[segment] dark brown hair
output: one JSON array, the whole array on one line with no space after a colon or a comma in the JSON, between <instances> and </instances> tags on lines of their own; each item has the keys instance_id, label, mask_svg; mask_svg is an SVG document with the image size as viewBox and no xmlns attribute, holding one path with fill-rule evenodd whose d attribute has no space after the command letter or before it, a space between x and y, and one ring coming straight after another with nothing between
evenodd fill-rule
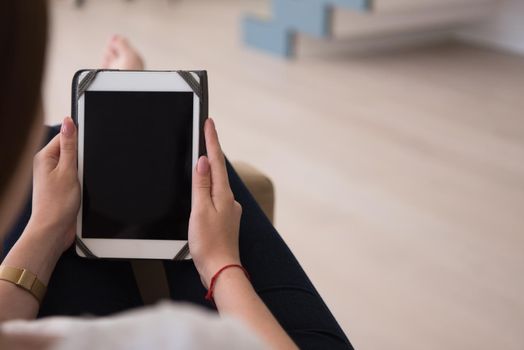
<instances>
[{"instance_id":1,"label":"dark brown hair","mask_svg":"<svg viewBox=\"0 0 524 350\"><path fill-rule=\"evenodd\" d=\"M0 7L0 198L4 194L23 152L27 146L30 133L34 125L37 112L40 107L41 86L43 74L45 51L47 35L47 8L45 0L0 0Z\"/></svg>"}]
</instances>

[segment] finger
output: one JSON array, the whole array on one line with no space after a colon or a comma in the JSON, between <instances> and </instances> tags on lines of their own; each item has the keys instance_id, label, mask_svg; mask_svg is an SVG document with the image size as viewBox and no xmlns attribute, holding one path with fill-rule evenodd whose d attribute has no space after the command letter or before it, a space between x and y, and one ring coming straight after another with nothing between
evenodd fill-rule
<instances>
[{"instance_id":1,"label":"finger","mask_svg":"<svg viewBox=\"0 0 524 350\"><path fill-rule=\"evenodd\" d=\"M210 167L208 159L206 156L201 156L198 161L193 173L192 185L193 189L192 191L193 195L192 206L194 208L203 205L207 205L212 204L211 197L211 180Z\"/></svg>"},{"instance_id":2,"label":"finger","mask_svg":"<svg viewBox=\"0 0 524 350\"><path fill-rule=\"evenodd\" d=\"M46 169L50 170L54 169L57 165L59 161L60 157L60 135L56 135L47 145L43 147L41 151L35 156L35 160L46 165Z\"/></svg>"},{"instance_id":3,"label":"finger","mask_svg":"<svg viewBox=\"0 0 524 350\"><path fill-rule=\"evenodd\" d=\"M225 159L219 141L215 125L213 119L207 119L205 126L205 136L207 152L211 169L212 191L213 196L225 194L229 194L231 192L225 163Z\"/></svg>"},{"instance_id":4,"label":"finger","mask_svg":"<svg viewBox=\"0 0 524 350\"><path fill-rule=\"evenodd\" d=\"M76 167L77 163L77 131L72 119L70 117L66 117L63 121L60 136L60 155L59 166L63 166L65 168Z\"/></svg>"}]
</instances>

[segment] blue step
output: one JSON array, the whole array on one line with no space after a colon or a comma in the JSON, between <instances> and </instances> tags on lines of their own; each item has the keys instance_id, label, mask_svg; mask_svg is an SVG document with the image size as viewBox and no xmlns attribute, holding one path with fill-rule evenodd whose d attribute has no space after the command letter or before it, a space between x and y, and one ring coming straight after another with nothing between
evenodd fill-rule
<instances>
[{"instance_id":1,"label":"blue step","mask_svg":"<svg viewBox=\"0 0 524 350\"><path fill-rule=\"evenodd\" d=\"M318 38L326 37L331 27L330 14L330 8L323 1L317 0L274 0L272 4L273 23L280 23L282 27L299 32L305 33Z\"/></svg>"},{"instance_id":2,"label":"blue step","mask_svg":"<svg viewBox=\"0 0 524 350\"><path fill-rule=\"evenodd\" d=\"M286 28L270 21L262 20L256 17L248 16L244 18L243 27L243 40L246 45L283 57L292 57L294 49L294 33Z\"/></svg>"},{"instance_id":3,"label":"blue step","mask_svg":"<svg viewBox=\"0 0 524 350\"><path fill-rule=\"evenodd\" d=\"M318 38L330 37L332 25L331 20L332 16L331 13L333 6L361 11L365 11L370 9L370 0L273 0L271 8L272 14L272 19L263 19L249 15L244 18L243 23L243 39L245 44L282 57L291 57L294 53L294 38L296 33L303 33Z\"/></svg>"}]
</instances>

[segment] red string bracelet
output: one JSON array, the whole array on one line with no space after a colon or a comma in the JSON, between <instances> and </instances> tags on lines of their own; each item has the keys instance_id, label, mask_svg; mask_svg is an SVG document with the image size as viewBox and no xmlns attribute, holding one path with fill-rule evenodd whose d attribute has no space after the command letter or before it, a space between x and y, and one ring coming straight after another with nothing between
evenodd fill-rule
<instances>
[{"instance_id":1,"label":"red string bracelet","mask_svg":"<svg viewBox=\"0 0 524 350\"><path fill-rule=\"evenodd\" d=\"M215 273L211 279L210 285L208 291L205 296L205 300L212 301L213 299L213 295L216 282L220 274L225 270L232 267L240 268L244 273L248 279L250 281L250 277L246 269L242 266L238 264L228 264L230 265L226 265L220 269Z\"/></svg>"}]
</instances>

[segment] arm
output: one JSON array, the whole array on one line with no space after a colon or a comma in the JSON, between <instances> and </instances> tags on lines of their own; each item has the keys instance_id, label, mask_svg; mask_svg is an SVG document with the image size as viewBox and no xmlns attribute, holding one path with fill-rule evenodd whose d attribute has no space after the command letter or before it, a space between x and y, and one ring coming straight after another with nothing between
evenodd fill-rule
<instances>
[{"instance_id":1,"label":"arm","mask_svg":"<svg viewBox=\"0 0 524 350\"><path fill-rule=\"evenodd\" d=\"M243 321L271 346L275 349L297 349L296 346L257 294L243 272L243 271L237 268L233 268L223 271L217 281L214 293L214 299L220 314L227 314L235 316Z\"/></svg>"},{"instance_id":2,"label":"arm","mask_svg":"<svg viewBox=\"0 0 524 350\"><path fill-rule=\"evenodd\" d=\"M56 264L62 252L72 244L75 236L75 224L80 198L80 191L77 176L76 160L77 154L76 128L70 118L65 118L61 133L48 143L34 158L33 201L32 216L26 228L20 238L3 261L2 265L26 269L37 275L38 279L47 285ZM26 291L7 281L0 280L0 322L15 319L28 319L35 318L39 309L38 303L34 297Z\"/></svg>"},{"instance_id":3,"label":"arm","mask_svg":"<svg viewBox=\"0 0 524 350\"><path fill-rule=\"evenodd\" d=\"M207 288L213 275L222 267L228 264L240 264L239 249L239 226L242 209L239 203L235 201L229 184L224 158L213 121L208 119L205 126L205 135L208 157L201 156L193 173L193 202L189 230L189 247L197 269L204 285ZM217 280L214 292L214 299L219 313L231 315L243 321L273 348L278 349L298 349L293 342L259 297L242 271L237 268L231 268L223 271Z\"/></svg>"},{"instance_id":4,"label":"arm","mask_svg":"<svg viewBox=\"0 0 524 350\"><path fill-rule=\"evenodd\" d=\"M56 263L61 253L46 238L49 234L46 229L39 230L28 225L21 237L13 247L10 252L3 261L2 265L26 269L37 275L40 281L47 285L54 269ZM10 282L0 280L0 322L15 319L31 319L36 317L39 309L39 305L36 299L29 293Z\"/></svg>"}]
</instances>

